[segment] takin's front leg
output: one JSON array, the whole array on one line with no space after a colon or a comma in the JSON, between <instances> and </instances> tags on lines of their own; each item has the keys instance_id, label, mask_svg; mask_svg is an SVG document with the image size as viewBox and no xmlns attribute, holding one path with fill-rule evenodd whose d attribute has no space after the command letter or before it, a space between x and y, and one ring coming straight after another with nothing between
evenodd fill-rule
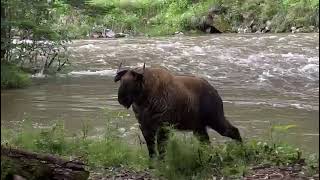
<instances>
[{"instance_id":1,"label":"takin's front leg","mask_svg":"<svg viewBox=\"0 0 320 180\"><path fill-rule=\"evenodd\" d=\"M155 142L156 130L154 129L147 128L140 125L140 128L141 130L147 145L147 148L149 153L149 157L152 158L154 157L156 152L155 151Z\"/></svg>"}]
</instances>

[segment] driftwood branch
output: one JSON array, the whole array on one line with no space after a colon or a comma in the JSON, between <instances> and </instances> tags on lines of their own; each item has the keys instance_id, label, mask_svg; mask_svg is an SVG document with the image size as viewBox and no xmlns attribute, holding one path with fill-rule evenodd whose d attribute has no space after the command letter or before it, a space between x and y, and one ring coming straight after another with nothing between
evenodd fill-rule
<instances>
[{"instance_id":1,"label":"driftwood branch","mask_svg":"<svg viewBox=\"0 0 320 180\"><path fill-rule=\"evenodd\" d=\"M8 147L1 146L1 179L13 179L14 175L18 175L27 179L41 179L64 180L86 180L89 176L89 172L85 170L85 164L81 162L77 161L69 161L56 156L44 154L29 152L23 150L15 149Z\"/></svg>"}]
</instances>

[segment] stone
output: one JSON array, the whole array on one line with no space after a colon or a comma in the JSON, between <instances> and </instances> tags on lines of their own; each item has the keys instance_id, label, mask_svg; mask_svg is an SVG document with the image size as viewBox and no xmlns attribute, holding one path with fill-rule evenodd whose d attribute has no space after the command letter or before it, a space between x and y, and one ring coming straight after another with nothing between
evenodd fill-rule
<instances>
[{"instance_id":1,"label":"stone","mask_svg":"<svg viewBox=\"0 0 320 180\"><path fill-rule=\"evenodd\" d=\"M124 128L118 128L118 131L122 134L127 130Z\"/></svg>"},{"instance_id":2,"label":"stone","mask_svg":"<svg viewBox=\"0 0 320 180\"><path fill-rule=\"evenodd\" d=\"M127 37L128 35L124 33L116 33L114 37L117 38Z\"/></svg>"},{"instance_id":3,"label":"stone","mask_svg":"<svg viewBox=\"0 0 320 180\"><path fill-rule=\"evenodd\" d=\"M244 30L244 33L251 33L252 32L250 28L248 27L247 26Z\"/></svg>"},{"instance_id":4,"label":"stone","mask_svg":"<svg viewBox=\"0 0 320 180\"><path fill-rule=\"evenodd\" d=\"M106 29L105 33L105 37L108 38L114 38L116 34L111 30L110 29Z\"/></svg>"},{"instance_id":5,"label":"stone","mask_svg":"<svg viewBox=\"0 0 320 180\"><path fill-rule=\"evenodd\" d=\"M173 34L177 35L183 35L185 33L178 31Z\"/></svg>"}]
</instances>

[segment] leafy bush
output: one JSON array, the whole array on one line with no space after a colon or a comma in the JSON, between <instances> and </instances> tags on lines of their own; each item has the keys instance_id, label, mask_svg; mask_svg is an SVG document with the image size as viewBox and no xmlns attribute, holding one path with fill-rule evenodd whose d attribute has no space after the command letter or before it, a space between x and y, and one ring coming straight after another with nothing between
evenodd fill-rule
<instances>
[{"instance_id":1,"label":"leafy bush","mask_svg":"<svg viewBox=\"0 0 320 180\"><path fill-rule=\"evenodd\" d=\"M12 64L5 63L1 63L1 89L18 88L20 88L28 86L31 82L30 76L25 72L16 66Z\"/></svg>"},{"instance_id":2,"label":"leafy bush","mask_svg":"<svg viewBox=\"0 0 320 180\"><path fill-rule=\"evenodd\" d=\"M67 12L68 7L58 1L57 4L43 0L39 1L30 1L13 0L11 1L5 1L1 2L1 10L6 13L1 13L1 63L14 64L20 67L32 69L36 69L45 73L51 71L51 67L55 66L54 72L59 71L68 61L66 50L64 43L69 40L68 34L64 33L66 29L55 25L60 19L60 13ZM4 87L18 87L25 85L24 81L27 82L26 77L23 73L16 70L9 66L5 66L0 69L6 76L3 80ZM17 72L10 75L8 72ZM4 68L10 68L7 70Z\"/></svg>"}]
</instances>

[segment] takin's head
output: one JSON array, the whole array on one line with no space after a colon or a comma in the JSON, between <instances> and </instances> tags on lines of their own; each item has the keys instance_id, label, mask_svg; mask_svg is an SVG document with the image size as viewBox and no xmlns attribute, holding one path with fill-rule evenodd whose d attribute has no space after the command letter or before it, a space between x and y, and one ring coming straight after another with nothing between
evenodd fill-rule
<instances>
[{"instance_id":1,"label":"takin's head","mask_svg":"<svg viewBox=\"0 0 320 180\"><path fill-rule=\"evenodd\" d=\"M118 102L122 105L127 108L131 108L130 107L135 100L141 95L143 86L143 79L145 67L145 63L142 69L142 71L138 69L121 69L122 62L121 64L120 62L119 68L114 78L114 82L120 81L120 86L118 90Z\"/></svg>"}]
</instances>

